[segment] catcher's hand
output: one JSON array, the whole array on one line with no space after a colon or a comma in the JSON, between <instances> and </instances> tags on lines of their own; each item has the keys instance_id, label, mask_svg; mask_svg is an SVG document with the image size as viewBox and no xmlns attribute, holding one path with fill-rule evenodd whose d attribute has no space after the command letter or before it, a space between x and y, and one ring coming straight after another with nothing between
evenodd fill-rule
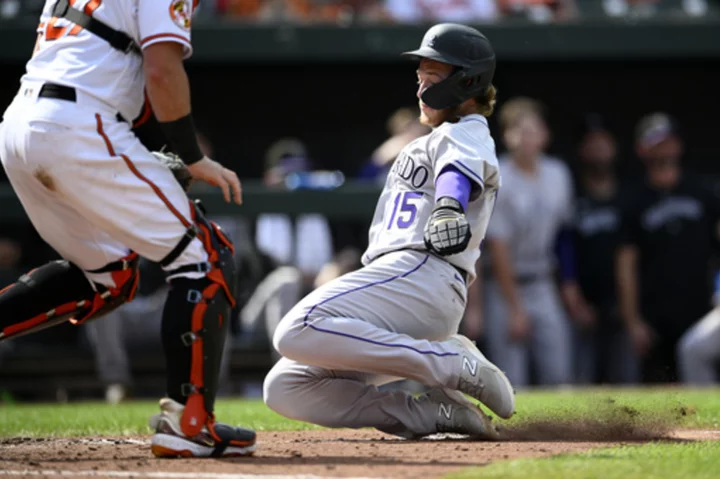
<instances>
[{"instance_id":1,"label":"catcher's hand","mask_svg":"<svg viewBox=\"0 0 720 479\"><path fill-rule=\"evenodd\" d=\"M158 161L159 161L169 169L186 192L188 191L192 183L193 178L186 164L182 161L180 157L170 152L157 151L151 152Z\"/></svg>"},{"instance_id":2,"label":"catcher's hand","mask_svg":"<svg viewBox=\"0 0 720 479\"><path fill-rule=\"evenodd\" d=\"M431 251L443 256L459 253L465 250L471 238L471 234L469 226L464 214L462 207L458 201L453 198L445 197L438 201L426 225L424 232L424 241L427 248Z\"/></svg>"}]
</instances>

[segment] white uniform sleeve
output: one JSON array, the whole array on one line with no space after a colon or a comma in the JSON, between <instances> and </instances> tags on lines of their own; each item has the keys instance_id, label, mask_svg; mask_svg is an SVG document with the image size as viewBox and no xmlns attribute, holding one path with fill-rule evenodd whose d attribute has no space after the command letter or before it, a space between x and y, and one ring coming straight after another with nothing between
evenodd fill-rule
<instances>
[{"instance_id":1,"label":"white uniform sleeve","mask_svg":"<svg viewBox=\"0 0 720 479\"><path fill-rule=\"evenodd\" d=\"M478 186L481 192L485 187L485 180L490 166L486 160L491 154L494 158L494 153L489 151L475 138L471 138L465 130L460 128L447 127L436 130L428 140L428 156L434 165L434 180L436 181L439 175L446 166L452 165L462 172L474 183ZM497 169L492 167L493 172Z\"/></svg>"},{"instance_id":2,"label":"white uniform sleeve","mask_svg":"<svg viewBox=\"0 0 720 479\"><path fill-rule=\"evenodd\" d=\"M188 58L192 55L191 32L191 19L193 11L193 0L139 0L139 8L138 13L140 44L142 49L156 43L165 42L173 42L180 43L184 48L184 58Z\"/></svg>"}]
</instances>

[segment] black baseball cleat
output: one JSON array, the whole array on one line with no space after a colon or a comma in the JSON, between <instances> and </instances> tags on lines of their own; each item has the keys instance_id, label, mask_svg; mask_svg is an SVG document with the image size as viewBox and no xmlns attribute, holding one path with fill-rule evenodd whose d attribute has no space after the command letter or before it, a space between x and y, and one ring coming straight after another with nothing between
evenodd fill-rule
<instances>
[{"instance_id":1,"label":"black baseball cleat","mask_svg":"<svg viewBox=\"0 0 720 479\"><path fill-rule=\"evenodd\" d=\"M160 399L161 413L151 416L150 425L155 431L151 444L151 449L154 456L162 458L184 457L190 458L225 457L241 457L253 455L256 449L256 434L252 430L235 427L216 422L211 422L204 427L200 433L192 437L186 436L182 431L180 423L184 408L182 404L168 398Z\"/></svg>"}]
</instances>

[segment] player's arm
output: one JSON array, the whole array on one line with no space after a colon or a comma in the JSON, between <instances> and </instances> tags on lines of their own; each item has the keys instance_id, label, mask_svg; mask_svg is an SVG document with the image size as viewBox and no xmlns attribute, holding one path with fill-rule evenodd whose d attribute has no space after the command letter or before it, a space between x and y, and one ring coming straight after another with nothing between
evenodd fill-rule
<instances>
[{"instance_id":1,"label":"player's arm","mask_svg":"<svg viewBox=\"0 0 720 479\"><path fill-rule=\"evenodd\" d=\"M473 187L469 178L455 166L449 165L442 170L438 176L436 182L435 205L425 228L424 237L425 244L428 249L442 256L460 253L466 249L471 238L470 228L465 215Z\"/></svg>"},{"instance_id":2,"label":"player's arm","mask_svg":"<svg viewBox=\"0 0 720 479\"><path fill-rule=\"evenodd\" d=\"M241 186L236 174L203 155L197 140L197 136L191 113L189 81L184 68L184 50L182 45L176 42L160 42L147 46L144 50L143 69L148 97L156 117L164 133L174 152L188 165L188 169L193 177L204 181L213 186L218 186L222 189L225 200L230 202L230 188L237 204L241 204Z\"/></svg>"},{"instance_id":3,"label":"player's arm","mask_svg":"<svg viewBox=\"0 0 720 479\"><path fill-rule=\"evenodd\" d=\"M577 280L577 272L575 212L574 190L570 173L566 167L562 166L561 169L565 194L565 198L563 202L566 206L563 215L560 229L555 242L555 252L560 280L560 290L561 296L571 318L584 328L592 327L596 319L593 311L587 303Z\"/></svg>"},{"instance_id":4,"label":"player's arm","mask_svg":"<svg viewBox=\"0 0 720 479\"><path fill-rule=\"evenodd\" d=\"M616 278L620 316L628 331L637 352L641 355L645 354L651 345L652 341L652 332L642 317L639 305L639 280L637 271L638 267L639 251L636 238L637 223L638 219L632 210L625 210L621 216L621 241L616 253Z\"/></svg>"}]
</instances>

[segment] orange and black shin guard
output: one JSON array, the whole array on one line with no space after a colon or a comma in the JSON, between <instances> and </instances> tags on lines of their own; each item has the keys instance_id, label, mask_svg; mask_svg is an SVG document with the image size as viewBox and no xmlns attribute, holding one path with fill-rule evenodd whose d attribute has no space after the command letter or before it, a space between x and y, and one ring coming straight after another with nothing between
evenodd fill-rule
<instances>
[{"instance_id":1,"label":"orange and black shin guard","mask_svg":"<svg viewBox=\"0 0 720 479\"><path fill-rule=\"evenodd\" d=\"M110 272L117 285L117 288L107 288L96 284L97 292L80 269L68 261L53 261L33 270L19 278L17 282L0 291L0 340L27 335L67 321L78 324L92 318L99 317L133 298L138 283L137 255L133 253L120 261L109 264L97 272Z\"/></svg>"},{"instance_id":2,"label":"orange and black shin guard","mask_svg":"<svg viewBox=\"0 0 720 479\"><path fill-rule=\"evenodd\" d=\"M201 211L193 204L193 217L198 234L208 254L208 264L184 266L167 272L173 279L163 315L162 336L167 365L167 392L169 397L186 405L181 422L184 435L195 436L206 426L212 433L214 421L213 411L218 386L220 366L235 300L235 281L236 275L232 245L215 224L205 219ZM194 279L176 275L193 272L204 271L205 277Z\"/></svg>"}]
</instances>

